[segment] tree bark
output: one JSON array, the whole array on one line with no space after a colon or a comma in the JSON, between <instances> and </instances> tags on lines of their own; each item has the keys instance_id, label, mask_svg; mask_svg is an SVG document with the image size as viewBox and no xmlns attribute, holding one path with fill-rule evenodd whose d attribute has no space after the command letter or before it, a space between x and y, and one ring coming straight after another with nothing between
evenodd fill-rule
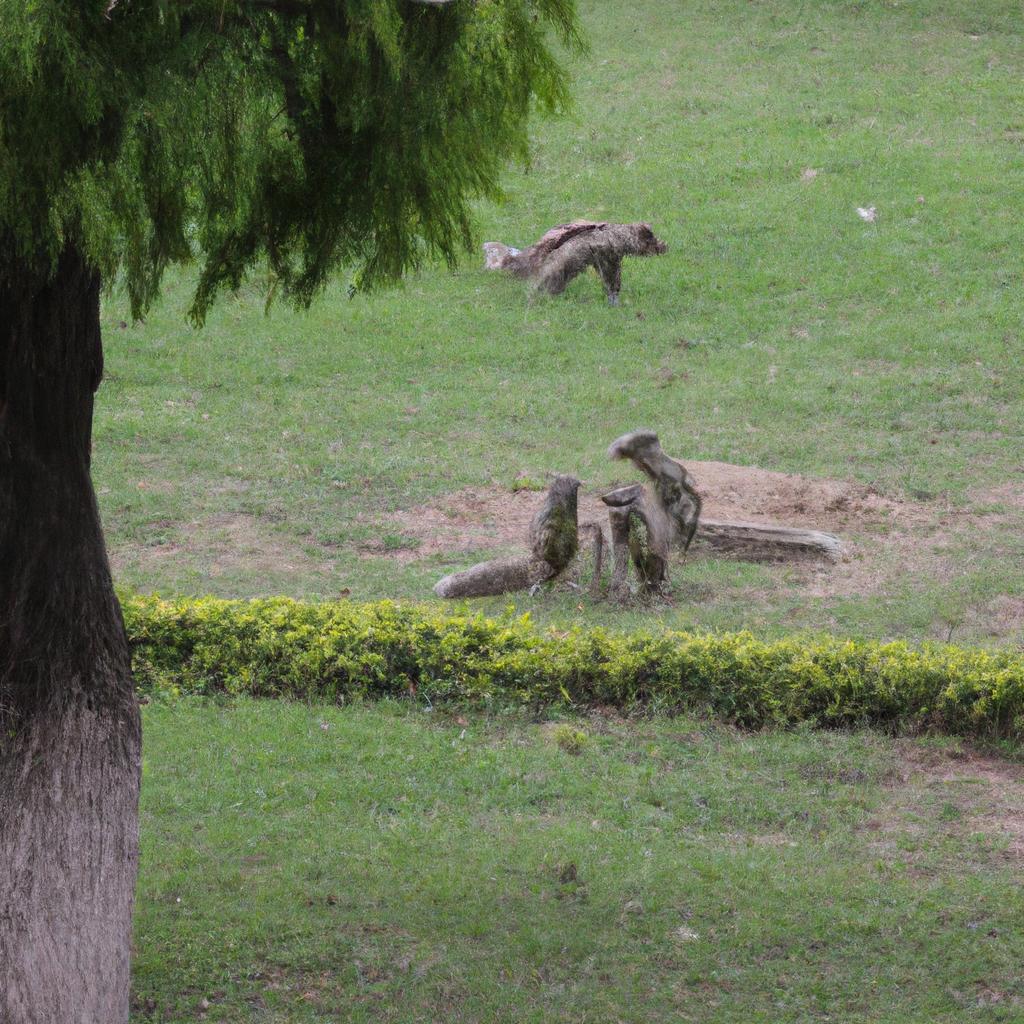
<instances>
[{"instance_id":1,"label":"tree bark","mask_svg":"<svg viewBox=\"0 0 1024 1024\"><path fill-rule=\"evenodd\" d=\"M682 463L668 456L661 448L657 435L650 431L640 430L619 437L609 447L608 454L611 459L628 459L652 480L653 494L645 501L648 506L659 506L670 531L665 543L679 543L684 553L688 550L698 526L702 509L702 500L689 474Z\"/></svg>"},{"instance_id":2,"label":"tree bark","mask_svg":"<svg viewBox=\"0 0 1024 1024\"><path fill-rule=\"evenodd\" d=\"M613 550L613 571L610 592L614 600L625 601L631 596L628 580L628 566L632 561L638 580L641 594L648 595L663 592L668 582L668 560L673 528L668 516L657 497L652 498L643 485L628 485L601 496L602 502L608 506Z\"/></svg>"},{"instance_id":3,"label":"tree bark","mask_svg":"<svg viewBox=\"0 0 1024 1024\"><path fill-rule=\"evenodd\" d=\"M102 374L98 276L70 245L47 273L0 268L0 1023L5 1024L119 1024L128 1020L131 917L136 873L141 732L124 626L113 589L89 470L93 396Z\"/></svg>"},{"instance_id":4,"label":"tree bark","mask_svg":"<svg viewBox=\"0 0 1024 1024\"><path fill-rule=\"evenodd\" d=\"M531 588L554 577L557 573L554 567L545 561L528 556L483 561L463 571L447 575L435 584L434 593L443 598L462 598L498 595Z\"/></svg>"},{"instance_id":5,"label":"tree bark","mask_svg":"<svg viewBox=\"0 0 1024 1024\"><path fill-rule=\"evenodd\" d=\"M496 595L517 590L535 587L560 575L576 556L578 548L578 507L577 498L580 481L569 475L561 474L555 477L542 505L531 521L529 533L530 554L526 557L491 560L477 564L464 571L444 576L434 587L435 594L444 598L457 598Z\"/></svg>"},{"instance_id":6,"label":"tree bark","mask_svg":"<svg viewBox=\"0 0 1024 1024\"><path fill-rule=\"evenodd\" d=\"M801 559L814 559L837 562L843 555L842 540L833 534L820 531L767 524L757 524L701 519L696 536L697 541L719 551L737 555L747 560L778 561Z\"/></svg>"}]
</instances>

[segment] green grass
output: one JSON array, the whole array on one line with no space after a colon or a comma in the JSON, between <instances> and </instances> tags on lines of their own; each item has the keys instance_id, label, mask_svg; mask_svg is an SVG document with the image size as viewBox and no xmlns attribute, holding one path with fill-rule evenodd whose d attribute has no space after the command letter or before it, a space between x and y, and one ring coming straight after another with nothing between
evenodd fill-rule
<instances>
[{"instance_id":1,"label":"green grass","mask_svg":"<svg viewBox=\"0 0 1024 1024\"><path fill-rule=\"evenodd\" d=\"M119 582L164 593L427 599L438 576L493 552L437 553L380 515L424 503L443 507L461 487L536 488L550 471L575 471L592 491L624 477L603 450L622 431L649 425L673 455L860 482L931 511L914 540L949 551L912 572L892 556L871 592L834 592L796 569L701 558L675 569L676 603L647 611L617 609L558 592L483 603L490 610L513 604L546 620L786 631L824 628L846 633L1020 643L1024 638L1024 493L1022 360L1024 14L1012 0L816 0L581 3L593 55L576 66L576 115L538 125L532 167L508 172L508 203L479 209L481 236L522 244L571 216L649 221L671 247L666 257L626 263L622 308L609 310L594 279L579 279L562 298L529 302L521 284L482 272L476 253L454 274L428 269L396 291L348 300L341 280L307 313L264 309L261 281L222 301L201 333L184 326L191 280L179 274L145 324L131 324L117 295L104 308L108 377L98 397L94 470ZM698 721L570 721L564 730L515 717L458 719L390 706L336 709L240 701L230 706L187 701L146 707L142 870L136 929L134 1021L771 1022L1017 1022L1023 1009L1018 777L937 744L896 745L872 734L739 733ZM887 540L878 524L852 531L865 551ZM866 204L879 208L875 225L855 215Z\"/></svg>"},{"instance_id":2,"label":"green grass","mask_svg":"<svg viewBox=\"0 0 1024 1024\"><path fill-rule=\"evenodd\" d=\"M184 326L190 281L178 276L145 324L124 326L125 304L115 297L104 309L109 374L98 400L94 473L120 581L163 592L427 598L437 577L473 559L410 551L407 538L375 517L458 491L571 470L596 489L623 476L603 455L607 443L626 429L652 426L673 455L870 483L886 495L925 502L935 522L917 533L923 547L947 540L949 557L910 573L891 557L874 592L823 594L790 570L703 559L675 571L681 599L656 613L672 626L748 626L766 632L808 627L851 633L1019 642L1024 636L1024 500L1022 353L1024 249L1021 86L1024 70L1024 17L1017 2L718 2L599 4L581 4L593 55L575 66L577 109L572 118L538 123L532 166L508 174L506 205L479 209L481 237L528 243L552 224L575 216L648 220L671 247L664 258L626 262L622 308L608 308L594 278L579 279L562 298L529 302L522 284L482 271L477 253L456 273L428 269L395 291L347 300L342 280L306 314L277 307L265 318L260 281L222 302L201 333ZM553 619L584 618L629 625L641 618L557 595L519 603ZM854 538L870 552L883 535L873 526ZM876 205L878 222L862 223L854 207ZM384 532L383 552L359 551Z\"/></svg>"},{"instance_id":3,"label":"green grass","mask_svg":"<svg viewBox=\"0 0 1024 1024\"><path fill-rule=\"evenodd\" d=\"M137 907L133 1021L249 1022L630 1022L656 1021L883 1024L1019 1021L1024 1005L1024 899L1020 885L1022 783L1018 769L974 757L949 742L896 743L869 733L773 732L751 735L689 718L623 721L612 716L539 723L515 715L455 717L409 705L335 708L242 700L229 705L185 700L146 706L141 875Z\"/></svg>"}]
</instances>

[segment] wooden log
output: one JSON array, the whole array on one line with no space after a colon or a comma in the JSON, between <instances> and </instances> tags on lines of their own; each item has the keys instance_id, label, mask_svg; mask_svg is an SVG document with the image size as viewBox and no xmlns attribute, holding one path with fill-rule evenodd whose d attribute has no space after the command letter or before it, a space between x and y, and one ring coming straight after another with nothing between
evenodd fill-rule
<instances>
[{"instance_id":1,"label":"wooden log","mask_svg":"<svg viewBox=\"0 0 1024 1024\"><path fill-rule=\"evenodd\" d=\"M630 597L628 578L628 570L630 561L629 542L629 508L611 507L609 514L613 560L613 568L609 594L615 601L624 602Z\"/></svg>"},{"instance_id":2,"label":"wooden log","mask_svg":"<svg viewBox=\"0 0 1024 1024\"><path fill-rule=\"evenodd\" d=\"M589 591L591 598L598 600L601 596L601 577L603 565L604 533L600 525L594 521L580 524L579 529L581 533L586 532L591 535L594 554L593 574L591 580Z\"/></svg>"},{"instance_id":3,"label":"wooden log","mask_svg":"<svg viewBox=\"0 0 1024 1024\"><path fill-rule=\"evenodd\" d=\"M643 485L636 484L620 488L600 497L602 502L608 506L613 550L613 571L610 592L614 599L624 601L629 598L628 567L632 561L639 583L641 592L647 594L664 591L668 578L668 555L673 531L672 524L659 501L651 496Z\"/></svg>"},{"instance_id":4,"label":"wooden log","mask_svg":"<svg viewBox=\"0 0 1024 1024\"><path fill-rule=\"evenodd\" d=\"M523 557L491 560L477 564L464 571L445 576L435 584L434 592L445 599L496 595L523 589L532 589L562 573L576 556L578 546L577 501L580 480L568 475L557 475L554 480L542 505L531 522L529 533L531 553Z\"/></svg>"},{"instance_id":5,"label":"wooden log","mask_svg":"<svg viewBox=\"0 0 1024 1024\"><path fill-rule=\"evenodd\" d=\"M814 559L835 562L843 555L843 542L834 534L813 530L772 525L713 520L701 518L695 538L695 544L706 545L716 551L733 554L748 560L767 561L779 561L805 559Z\"/></svg>"},{"instance_id":6,"label":"wooden log","mask_svg":"<svg viewBox=\"0 0 1024 1024\"><path fill-rule=\"evenodd\" d=\"M461 598L490 596L532 588L556 575L554 568L546 562L528 557L503 558L476 564L466 570L445 576L434 585L434 593L443 598Z\"/></svg>"}]
</instances>

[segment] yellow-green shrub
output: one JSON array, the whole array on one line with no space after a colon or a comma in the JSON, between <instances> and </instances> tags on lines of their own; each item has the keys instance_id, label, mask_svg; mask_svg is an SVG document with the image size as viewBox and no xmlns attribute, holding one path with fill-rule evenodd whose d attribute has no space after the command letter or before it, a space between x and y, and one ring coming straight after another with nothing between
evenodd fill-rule
<instances>
[{"instance_id":1,"label":"yellow-green shrub","mask_svg":"<svg viewBox=\"0 0 1024 1024\"><path fill-rule=\"evenodd\" d=\"M1024 655L1014 650L994 653L948 646L797 637L765 642L748 633L698 634L675 632L616 634L602 629L542 630L524 618L489 619L477 614L446 614L390 602L309 604L281 598L244 602L205 599L172 601L129 595L123 605L139 687L207 694L222 692L339 701L414 693L431 701L538 705L570 703L697 710L744 726L809 722L825 726L872 725L900 732L932 728L963 735L1014 737L1024 736Z\"/></svg>"}]
</instances>

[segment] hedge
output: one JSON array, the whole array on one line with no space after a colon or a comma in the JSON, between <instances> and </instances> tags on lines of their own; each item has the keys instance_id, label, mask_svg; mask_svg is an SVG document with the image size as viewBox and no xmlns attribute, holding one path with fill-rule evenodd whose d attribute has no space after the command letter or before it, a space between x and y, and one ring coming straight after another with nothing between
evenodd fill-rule
<instances>
[{"instance_id":1,"label":"hedge","mask_svg":"<svg viewBox=\"0 0 1024 1024\"><path fill-rule=\"evenodd\" d=\"M906 643L798 637L767 641L746 633L643 632L620 634L600 628L540 629L527 617L490 619L478 614L452 614L392 603L304 603L282 598L243 602L212 599L176 600L124 594L123 604L137 682L141 690L204 694L222 693L337 701L415 695L420 701L504 705L591 705L697 711L746 727L806 722L827 727L872 726L903 733L933 729L966 736L1005 738L1024 737L1024 652L990 652L947 645L912 646Z\"/></svg>"}]
</instances>

